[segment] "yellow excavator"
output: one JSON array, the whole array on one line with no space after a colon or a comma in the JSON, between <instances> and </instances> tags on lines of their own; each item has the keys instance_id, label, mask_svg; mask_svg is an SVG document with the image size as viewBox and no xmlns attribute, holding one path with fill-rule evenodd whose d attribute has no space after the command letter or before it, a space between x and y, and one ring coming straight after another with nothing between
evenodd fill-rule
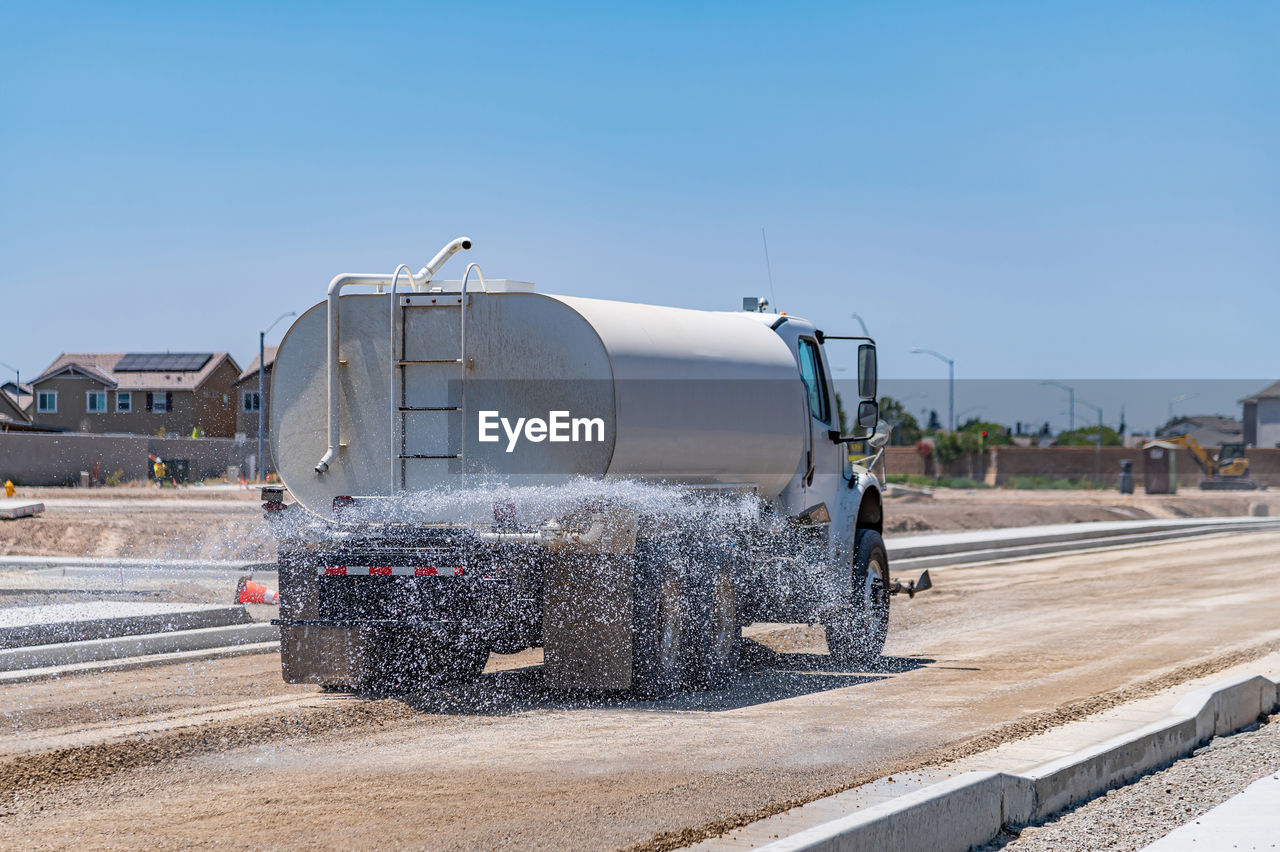
<instances>
[{"instance_id":1,"label":"yellow excavator","mask_svg":"<svg viewBox=\"0 0 1280 852\"><path fill-rule=\"evenodd\" d=\"M1212 455L1191 435L1180 435L1156 440L1144 445L1144 449L1151 446L1180 447L1189 450L1206 477L1199 485L1204 490L1251 490L1257 488L1257 484L1249 476L1249 461L1245 456L1245 445L1241 443L1223 444L1216 455Z\"/></svg>"}]
</instances>

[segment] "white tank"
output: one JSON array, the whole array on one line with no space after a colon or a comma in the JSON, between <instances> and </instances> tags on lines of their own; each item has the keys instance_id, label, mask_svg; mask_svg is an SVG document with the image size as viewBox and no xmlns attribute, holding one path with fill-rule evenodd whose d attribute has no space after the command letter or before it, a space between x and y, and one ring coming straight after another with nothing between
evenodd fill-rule
<instances>
[{"instance_id":1,"label":"white tank","mask_svg":"<svg viewBox=\"0 0 1280 852\"><path fill-rule=\"evenodd\" d=\"M799 471L807 426L804 387L788 345L769 327L776 317L749 313L711 312L533 293L530 288L491 283L489 292L468 293L465 323L465 368L458 362L464 350L457 285L445 282L441 292L398 293L393 317L392 296L380 293L341 295L338 382L338 453L323 473L315 470L328 445L327 309L322 302L301 315L282 340L273 369L271 393L271 446L281 478L295 498L314 511L327 515L335 496L386 496L497 483L516 486L554 484L572 477L625 478L674 483L751 485L766 500L779 494Z\"/></svg>"}]
</instances>

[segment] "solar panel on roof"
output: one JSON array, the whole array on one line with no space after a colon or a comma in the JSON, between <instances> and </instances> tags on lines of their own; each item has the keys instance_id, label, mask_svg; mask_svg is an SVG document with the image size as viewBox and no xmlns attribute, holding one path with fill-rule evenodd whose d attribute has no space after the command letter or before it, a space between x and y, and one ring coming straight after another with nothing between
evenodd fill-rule
<instances>
[{"instance_id":1,"label":"solar panel on roof","mask_svg":"<svg viewBox=\"0 0 1280 852\"><path fill-rule=\"evenodd\" d=\"M201 370L212 357L212 353L128 353L114 367L115 372L195 372Z\"/></svg>"}]
</instances>

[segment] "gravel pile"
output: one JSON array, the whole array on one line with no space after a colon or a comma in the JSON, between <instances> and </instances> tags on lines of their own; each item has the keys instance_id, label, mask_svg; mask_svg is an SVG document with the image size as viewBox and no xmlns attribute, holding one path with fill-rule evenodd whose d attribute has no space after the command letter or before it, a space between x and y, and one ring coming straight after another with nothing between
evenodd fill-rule
<instances>
[{"instance_id":1,"label":"gravel pile","mask_svg":"<svg viewBox=\"0 0 1280 852\"><path fill-rule=\"evenodd\" d=\"M1119 850L1139 850L1194 819L1245 789L1251 782L1280 769L1280 716L1272 716L1267 724L1212 741L1191 756L1075 808L1042 825L1026 827L1018 835L1006 834L981 849L1015 852Z\"/></svg>"}]
</instances>

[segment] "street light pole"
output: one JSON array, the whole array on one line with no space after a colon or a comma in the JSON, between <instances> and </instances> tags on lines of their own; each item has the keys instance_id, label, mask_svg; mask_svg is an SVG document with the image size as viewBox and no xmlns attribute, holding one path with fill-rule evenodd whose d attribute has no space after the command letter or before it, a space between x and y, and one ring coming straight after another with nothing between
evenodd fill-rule
<instances>
[{"instance_id":1,"label":"street light pole","mask_svg":"<svg viewBox=\"0 0 1280 852\"><path fill-rule=\"evenodd\" d=\"M257 473L261 474L263 481L265 481L266 469L264 454L264 422L265 400L264 375L265 371L265 336L274 326L287 317L297 316L297 312L286 312L278 317L264 330L260 332L258 391L257 407L258 411L257 452Z\"/></svg>"},{"instance_id":2,"label":"street light pole","mask_svg":"<svg viewBox=\"0 0 1280 852\"><path fill-rule=\"evenodd\" d=\"M954 383L954 360L947 357L936 351L917 347L910 350L914 354L926 354L931 355L947 363L949 370L949 427L951 431L955 431Z\"/></svg>"},{"instance_id":3,"label":"street light pole","mask_svg":"<svg viewBox=\"0 0 1280 852\"><path fill-rule=\"evenodd\" d=\"M1098 428L1096 440L1095 463L1095 480L1101 483L1101 450L1102 442L1103 412L1101 407L1085 401L1081 400L1080 403L1096 411L1098 416Z\"/></svg>"},{"instance_id":4,"label":"street light pole","mask_svg":"<svg viewBox=\"0 0 1280 852\"><path fill-rule=\"evenodd\" d=\"M1042 386L1046 385L1055 386L1067 390L1069 394L1069 424L1068 433L1074 433L1074 411L1075 405L1074 388L1063 383L1051 380L1041 381Z\"/></svg>"},{"instance_id":5,"label":"street light pole","mask_svg":"<svg viewBox=\"0 0 1280 852\"><path fill-rule=\"evenodd\" d=\"M1174 406L1179 403L1185 401L1198 397L1198 393L1190 393L1186 394L1183 394L1169 401L1168 410L1168 422L1173 422Z\"/></svg>"},{"instance_id":6,"label":"street light pole","mask_svg":"<svg viewBox=\"0 0 1280 852\"><path fill-rule=\"evenodd\" d=\"M856 313L851 314L851 318L858 322L864 335L869 338L870 335L866 325L862 318Z\"/></svg>"}]
</instances>

